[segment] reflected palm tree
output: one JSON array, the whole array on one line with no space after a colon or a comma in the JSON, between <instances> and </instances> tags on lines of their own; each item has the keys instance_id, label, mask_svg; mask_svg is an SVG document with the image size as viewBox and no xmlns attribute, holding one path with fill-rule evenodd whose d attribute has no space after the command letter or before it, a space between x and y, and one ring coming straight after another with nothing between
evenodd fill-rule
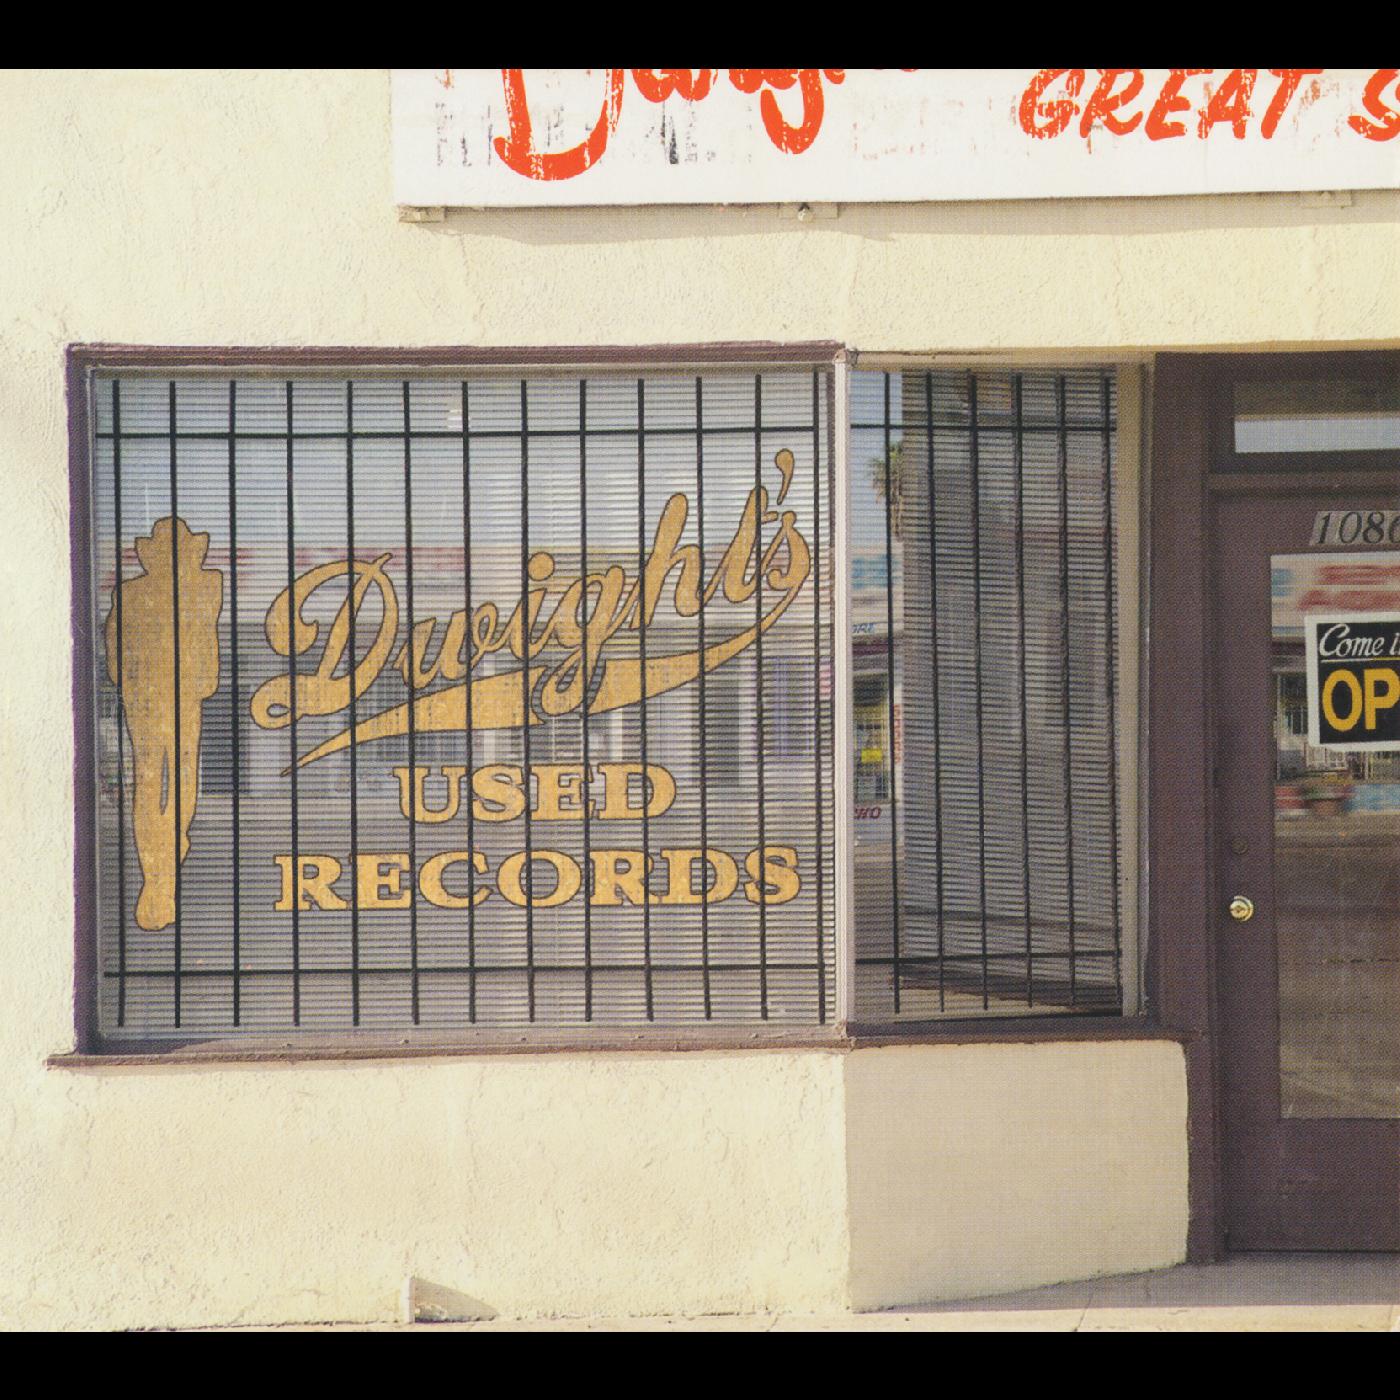
<instances>
[{"instance_id":1,"label":"reflected palm tree","mask_svg":"<svg viewBox=\"0 0 1400 1400\"><path fill-rule=\"evenodd\" d=\"M889 498L888 506L892 536L902 541L902 517L904 496L903 483L903 440L891 444L887 457L883 454L870 458L868 462L871 483L878 498L884 502L888 486Z\"/></svg>"}]
</instances>

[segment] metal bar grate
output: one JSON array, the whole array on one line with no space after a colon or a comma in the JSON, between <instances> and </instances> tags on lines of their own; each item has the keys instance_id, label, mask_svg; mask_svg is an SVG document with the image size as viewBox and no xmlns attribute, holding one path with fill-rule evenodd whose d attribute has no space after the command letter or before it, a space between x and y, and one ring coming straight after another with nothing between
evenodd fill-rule
<instances>
[{"instance_id":1,"label":"metal bar grate","mask_svg":"<svg viewBox=\"0 0 1400 1400\"><path fill-rule=\"evenodd\" d=\"M637 589L638 647L640 663L640 693L638 711L640 738L639 748L643 774L641 830L642 843L641 872L644 970L646 1020L655 1020L655 986L652 962L650 816L650 799L648 778L648 733L647 638L646 613L648 598L646 570L646 480L645 380L638 377L636 389L637 444Z\"/></svg>"},{"instance_id":2,"label":"metal bar grate","mask_svg":"<svg viewBox=\"0 0 1400 1400\"><path fill-rule=\"evenodd\" d=\"M350 888L351 950L351 1024L358 1027L361 1017L360 915L359 882L356 878ZM349 828L350 866L353 872L358 870L359 834L358 746L352 745L348 757L349 779ZM346 531L348 560L357 558L355 536L354 439L346 436ZM354 677L356 669L356 628L352 626L347 630L348 674ZM357 697L352 683L348 698L348 711L351 730L355 729L358 717ZM346 606L353 609L356 577L354 570L346 570ZM345 386L347 423L354 422L354 385L348 381ZM236 813L233 830L239 830ZM236 636L236 618L233 624L233 635Z\"/></svg>"},{"instance_id":3,"label":"metal bar grate","mask_svg":"<svg viewBox=\"0 0 1400 1400\"><path fill-rule=\"evenodd\" d=\"M229 595L230 621L230 700L232 708L237 708L241 694L239 682L239 652L238 569L236 432L237 384L231 381L228 389L227 461L228 465ZM232 721L229 726L230 756L231 854L232 941L231 954L232 992L232 1021L236 1028L241 1022L241 899L240 889L241 861L240 837L241 755L238 724ZM347 548L351 558L354 554L353 536Z\"/></svg>"},{"instance_id":4,"label":"metal bar grate","mask_svg":"<svg viewBox=\"0 0 1400 1400\"><path fill-rule=\"evenodd\" d=\"M100 1028L111 1039L522 1026L828 1023L834 1004L830 509L830 368L815 367L559 375L227 377L100 373L95 383L93 503L98 615L111 653L99 671L99 912ZM140 897L162 878L172 885L170 919ZM150 578L165 590L158 610L148 606Z\"/></svg>"},{"instance_id":5,"label":"metal bar grate","mask_svg":"<svg viewBox=\"0 0 1400 1400\"><path fill-rule=\"evenodd\" d=\"M299 783L297 730L298 720L298 668L295 641L297 620L295 607L296 543L295 471L293 425L293 382L289 380L285 384L286 442L286 604L288 688L288 709L290 797L290 877L292 1023L299 1026L301 1018L301 998L300 891L301 861L299 839ZM172 465L176 459L175 425L172 413L171 434Z\"/></svg>"},{"instance_id":6,"label":"metal bar grate","mask_svg":"<svg viewBox=\"0 0 1400 1400\"><path fill-rule=\"evenodd\" d=\"M1120 1010L1121 931L1113 482L1115 387L1111 372L931 371L920 373L856 373L852 379L853 612L857 740L856 768L857 1014L861 1020Z\"/></svg>"}]
</instances>

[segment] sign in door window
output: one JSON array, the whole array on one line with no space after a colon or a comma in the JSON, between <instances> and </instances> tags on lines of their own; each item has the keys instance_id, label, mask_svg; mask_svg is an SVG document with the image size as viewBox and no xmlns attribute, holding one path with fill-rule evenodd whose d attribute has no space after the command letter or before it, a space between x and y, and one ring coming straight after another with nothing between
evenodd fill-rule
<instances>
[{"instance_id":1,"label":"sign in door window","mask_svg":"<svg viewBox=\"0 0 1400 1400\"><path fill-rule=\"evenodd\" d=\"M1347 615L1311 615L1304 618L1306 646L1309 742L1317 748L1374 751L1400 750L1400 613L1359 613Z\"/></svg>"}]
</instances>

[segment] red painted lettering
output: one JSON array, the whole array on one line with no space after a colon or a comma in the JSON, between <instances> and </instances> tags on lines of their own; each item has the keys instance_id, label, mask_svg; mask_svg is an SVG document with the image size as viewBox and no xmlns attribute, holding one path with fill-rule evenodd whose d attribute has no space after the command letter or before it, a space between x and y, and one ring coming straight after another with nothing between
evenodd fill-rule
<instances>
[{"instance_id":1,"label":"red painted lettering","mask_svg":"<svg viewBox=\"0 0 1400 1400\"><path fill-rule=\"evenodd\" d=\"M608 88L599 117L591 133L582 143L566 151L550 153L538 151L535 147L522 70L502 70L509 131L508 137L496 137L493 143L496 153L511 170L530 179L548 181L570 178L586 171L603 153L620 116L625 69L608 69Z\"/></svg>"},{"instance_id":2,"label":"red painted lettering","mask_svg":"<svg viewBox=\"0 0 1400 1400\"><path fill-rule=\"evenodd\" d=\"M1210 95L1206 105L1201 112L1198 127L1198 137L1206 139L1214 126L1222 122L1228 122L1232 125L1234 138L1240 141L1246 137L1250 108L1249 103L1258 70L1239 69L1230 71L1215 92Z\"/></svg>"},{"instance_id":3,"label":"red painted lettering","mask_svg":"<svg viewBox=\"0 0 1400 1400\"><path fill-rule=\"evenodd\" d=\"M1387 582L1400 581L1400 566L1365 563L1323 565L1318 572L1319 582L1328 586L1351 585L1365 585L1378 586Z\"/></svg>"},{"instance_id":4,"label":"red painted lettering","mask_svg":"<svg viewBox=\"0 0 1400 1400\"><path fill-rule=\"evenodd\" d=\"M1180 92L1181 86L1188 77L1212 73L1212 69L1194 70L1182 70L1172 69L1163 85L1144 126L1144 131L1148 138L1153 141L1178 137L1185 134L1185 126L1183 122L1167 120L1174 113L1188 110L1191 104Z\"/></svg>"},{"instance_id":5,"label":"red painted lettering","mask_svg":"<svg viewBox=\"0 0 1400 1400\"><path fill-rule=\"evenodd\" d=\"M1126 120L1115 115L1116 111L1137 97L1143 86L1142 70L1126 70L1110 69L1101 71L1101 79L1083 108L1080 124L1080 134L1087 139L1097 119L1112 135L1126 135L1135 129L1142 119L1141 111ZM1114 88L1119 79L1126 75L1129 81L1122 90L1115 92Z\"/></svg>"},{"instance_id":6,"label":"red painted lettering","mask_svg":"<svg viewBox=\"0 0 1400 1400\"><path fill-rule=\"evenodd\" d=\"M1281 81L1261 123L1260 134L1265 139L1272 139L1283 115L1304 77L1321 74L1322 69L1283 69L1269 71Z\"/></svg>"},{"instance_id":7,"label":"red painted lettering","mask_svg":"<svg viewBox=\"0 0 1400 1400\"><path fill-rule=\"evenodd\" d=\"M1048 139L1060 135L1068 126L1078 109L1075 100L1081 91L1085 77L1085 70L1040 70L1025 89L1019 105L1019 118L1023 131L1036 139ZM1064 76L1063 97L1049 102L1042 101L1049 86Z\"/></svg>"},{"instance_id":8,"label":"red painted lettering","mask_svg":"<svg viewBox=\"0 0 1400 1400\"><path fill-rule=\"evenodd\" d=\"M824 113L823 75L835 85L844 82L845 70L824 70L814 69L790 70L730 69L730 82L741 92L750 93L762 90L760 112L766 132L777 148L785 153L798 154L808 149L818 134ZM796 127L786 121L770 88L782 91L790 88L798 84L803 102L802 119Z\"/></svg>"},{"instance_id":9,"label":"red painted lettering","mask_svg":"<svg viewBox=\"0 0 1400 1400\"><path fill-rule=\"evenodd\" d=\"M1348 126L1371 141L1387 141L1400 134L1400 92L1391 100L1397 102L1397 106L1388 106L1384 100L1385 92L1400 76L1400 70L1376 70L1365 88L1362 101L1367 111L1376 121L1371 121L1354 114L1348 117Z\"/></svg>"},{"instance_id":10,"label":"red painted lettering","mask_svg":"<svg viewBox=\"0 0 1400 1400\"><path fill-rule=\"evenodd\" d=\"M718 74L718 70L632 69L632 78L639 92L649 102L661 103L674 93L688 101L700 101L708 95Z\"/></svg>"}]
</instances>

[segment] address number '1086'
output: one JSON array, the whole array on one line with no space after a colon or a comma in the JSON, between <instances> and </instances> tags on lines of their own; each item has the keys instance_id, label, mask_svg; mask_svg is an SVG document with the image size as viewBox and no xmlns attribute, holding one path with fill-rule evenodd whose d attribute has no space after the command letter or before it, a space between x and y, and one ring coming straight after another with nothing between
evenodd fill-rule
<instances>
[{"instance_id":1,"label":"address number '1086'","mask_svg":"<svg viewBox=\"0 0 1400 1400\"><path fill-rule=\"evenodd\" d=\"M1390 510L1350 511L1317 512L1309 545L1313 547L1337 545L1349 546L1362 545L1400 545L1400 511Z\"/></svg>"}]
</instances>

